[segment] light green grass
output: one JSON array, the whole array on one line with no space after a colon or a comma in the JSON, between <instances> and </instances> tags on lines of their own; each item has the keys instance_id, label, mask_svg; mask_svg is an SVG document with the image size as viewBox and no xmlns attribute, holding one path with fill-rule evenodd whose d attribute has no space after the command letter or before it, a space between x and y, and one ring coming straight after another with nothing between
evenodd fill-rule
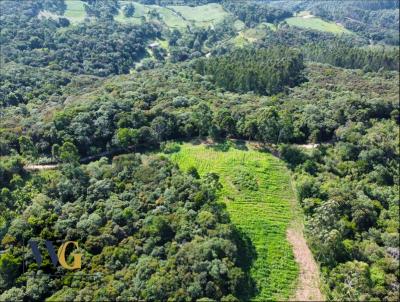
<instances>
[{"instance_id":1,"label":"light green grass","mask_svg":"<svg viewBox=\"0 0 400 302\"><path fill-rule=\"evenodd\" d=\"M240 31L245 29L246 27L245 23L243 21L239 20L235 20L234 25L235 30Z\"/></svg>"},{"instance_id":2,"label":"light green grass","mask_svg":"<svg viewBox=\"0 0 400 302\"><path fill-rule=\"evenodd\" d=\"M121 8L118 15L114 17L115 20L122 23L129 23L140 24L141 20L140 18L143 16L147 16L149 11L148 7L139 3L134 2L130 1L120 1L120 4ZM134 15L131 17L125 17L123 13L123 7L129 3L132 3L135 9Z\"/></svg>"},{"instance_id":3,"label":"light green grass","mask_svg":"<svg viewBox=\"0 0 400 302\"><path fill-rule=\"evenodd\" d=\"M121 8L118 14L114 18L117 22L126 23L141 24L141 17L145 17L148 21L150 18L150 11L154 10L161 16L160 21L170 28L173 29L185 30L187 26L202 27L206 27L221 22L225 17L231 15L225 11L221 5L217 4L209 4L195 7L185 6L172 6L164 7L156 5L146 5L127 0L125 1L120 1ZM77 0L66 0L67 9L64 15L67 18L74 24L84 21L86 14L84 7L84 2ZM123 13L123 7L129 3L132 3L135 8L135 14L131 17L125 17Z\"/></svg>"},{"instance_id":4,"label":"light green grass","mask_svg":"<svg viewBox=\"0 0 400 302\"><path fill-rule=\"evenodd\" d=\"M243 32L240 32L237 36L233 37L230 41L237 47L244 47L250 44L249 40L243 35Z\"/></svg>"},{"instance_id":5,"label":"light green grass","mask_svg":"<svg viewBox=\"0 0 400 302\"><path fill-rule=\"evenodd\" d=\"M254 28L250 28L240 31L238 35L233 38L231 40L235 46L239 47L243 47L261 40L266 37L268 30L276 31L276 26L273 24L264 22L259 24L255 27Z\"/></svg>"},{"instance_id":6,"label":"light green grass","mask_svg":"<svg viewBox=\"0 0 400 302\"><path fill-rule=\"evenodd\" d=\"M183 18L185 20L192 22L194 26L201 27L207 27L211 25L216 24L223 21L225 17L229 16L230 14L224 10L220 4L210 3L210 4L193 7L189 6L167 6L172 10L180 14Z\"/></svg>"},{"instance_id":7,"label":"light green grass","mask_svg":"<svg viewBox=\"0 0 400 302\"><path fill-rule=\"evenodd\" d=\"M253 299L258 301L275 300L284 300L289 298L293 292L298 275L298 267L294 259L291 247L286 239L286 230L294 215L291 206L295 197L290 184L290 175L283 162L269 154L253 150L244 151L230 148L229 151L224 152L202 145L183 144L179 152L171 155L171 159L178 164L181 169L185 171L191 166L196 167L200 175L204 175L209 172L219 173L223 188L219 194L219 200L225 203L232 221L243 233L249 237L256 250L257 257L251 266L251 276L256 282L258 293ZM257 182L258 190L252 190L237 184L238 179L251 178Z\"/></svg>"},{"instance_id":8,"label":"light green grass","mask_svg":"<svg viewBox=\"0 0 400 302\"><path fill-rule=\"evenodd\" d=\"M78 23L84 21L86 14L84 7L84 3L83 1L75 0L65 0L65 1L67 8L63 16L69 19L71 23Z\"/></svg>"},{"instance_id":9,"label":"light green grass","mask_svg":"<svg viewBox=\"0 0 400 302\"><path fill-rule=\"evenodd\" d=\"M167 50L168 50L169 46L169 44L167 40L162 40L158 39L157 42L159 43L161 47Z\"/></svg>"},{"instance_id":10,"label":"light green grass","mask_svg":"<svg viewBox=\"0 0 400 302\"><path fill-rule=\"evenodd\" d=\"M170 8L154 6L154 7L160 14L164 22L167 26L171 28L184 29L191 23L187 21L172 10Z\"/></svg>"},{"instance_id":11,"label":"light green grass","mask_svg":"<svg viewBox=\"0 0 400 302\"><path fill-rule=\"evenodd\" d=\"M134 24L140 23L140 17L146 17L146 19L150 19L149 11L154 10L161 15L161 21L165 23L165 25L171 28L181 29L185 29L191 22L186 21L180 16L172 10L168 8L155 5L144 5L136 2L126 1L120 1L121 8L119 14L115 18L115 20L125 23L136 23ZM123 8L127 3L132 3L135 8L135 12L132 17L128 18L123 15Z\"/></svg>"},{"instance_id":12,"label":"light green grass","mask_svg":"<svg viewBox=\"0 0 400 302\"><path fill-rule=\"evenodd\" d=\"M351 34L351 32L343 27L336 24L332 22L328 22L321 19L317 17L303 18L305 17L291 17L284 20L290 25L295 26L303 28L307 28L320 31L330 32L336 34L340 34L344 33L347 34Z\"/></svg>"},{"instance_id":13,"label":"light green grass","mask_svg":"<svg viewBox=\"0 0 400 302\"><path fill-rule=\"evenodd\" d=\"M271 30L276 31L277 29L277 27L272 23L265 23L267 22L261 24L263 25L270 29Z\"/></svg>"}]
</instances>

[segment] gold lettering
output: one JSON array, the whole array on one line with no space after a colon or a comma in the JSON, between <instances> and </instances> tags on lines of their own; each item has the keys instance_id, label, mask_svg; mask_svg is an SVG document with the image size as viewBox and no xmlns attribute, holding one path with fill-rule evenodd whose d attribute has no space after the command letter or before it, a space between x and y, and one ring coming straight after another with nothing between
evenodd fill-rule
<instances>
[{"instance_id":1,"label":"gold lettering","mask_svg":"<svg viewBox=\"0 0 400 302\"><path fill-rule=\"evenodd\" d=\"M78 243L74 241L69 241L64 243L59 247L58 252L58 256L59 262L63 268L70 270L79 269L81 268L81 254L78 254L72 253L73 259L74 259L72 265L68 264L65 259L65 255L66 249L69 244L73 244L77 249L78 247Z\"/></svg>"}]
</instances>

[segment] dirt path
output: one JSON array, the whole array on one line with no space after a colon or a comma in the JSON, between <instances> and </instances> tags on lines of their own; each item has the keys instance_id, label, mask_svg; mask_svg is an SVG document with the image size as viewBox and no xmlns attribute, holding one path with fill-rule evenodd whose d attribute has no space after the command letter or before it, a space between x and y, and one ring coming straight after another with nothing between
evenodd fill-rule
<instances>
[{"instance_id":1,"label":"dirt path","mask_svg":"<svg viewBox=\"0 0 400 302\"><path fill-rule=\"evenodd\" d=\"M317 265L302 233L302 231L294 228L287 229L287 238L290 243L293 247L293 251L296 261L299 265L300 270L299 277L298 286L295 294L291 300L298 301L323 301L325 300L319 288L320 287L319 280L319 269Z\"/></svg>"},{"instance_id":2,"label":"dirt path","mask_svg":"<svg viewBox=\"0 0 400 302\"><path fill-rule=\"evenodd\" d=\"M298 147L308 149L313 149L318 147L320 145L318 144L304 144L300 145L297 145Z\"/></svg>"},{"instance_id":3,"label":"dirt path","mask_svg":"<svg viewBox=\"0 0 400 302\"><path fill-rule=\"evenodd\" d=\"M317 265L304 237L303 230L304 229L303 212L297 200L293 198L292 203L292 210L294 213L293 217L296 217L287 230L286 235L288 241L292 246L295 259L299 266L299 277L296 291L290 300L293 301L325 301L325 298L320 289L320 281L319 268ZM292 190L296 197L296 191L293 178L290 183Z\"/></svg>"},{"instance_id":4,"label":"dirt path","mask_svg":"<svg viewBox=\"0 0 400 302\"><path fill-rule=\"evenodd\" d=\"M38 165L33 164L29 164L29 165L24 166L24 169L29 171L44 170L48 170L55 169L59 166L56 164Z\"/></svg>"}]
</instances>

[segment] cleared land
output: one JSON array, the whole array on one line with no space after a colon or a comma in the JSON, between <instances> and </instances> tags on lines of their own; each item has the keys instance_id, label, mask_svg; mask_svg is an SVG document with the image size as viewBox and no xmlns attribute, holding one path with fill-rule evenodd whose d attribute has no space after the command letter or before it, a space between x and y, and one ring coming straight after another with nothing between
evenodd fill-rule
<instances>
[{"instance_id":1,"label":"cleared land","mask_svg":"<svg viewBox=\"0 0 400 302\"><path fill-rule=\"evenodd\" d=\"M208 27L223 21L225 17L230 16L230 14L224 10L220 4L213 3L194 7L186 6L170 6L164 7L156 5L146 5L131 1L120 1L120 9L118 14L113 18L122 23L127 23L140 24L143 16L148 20L157 20L163 23L168 27L173 29L184 30L189 26L196 27ZM79 0L65 0L66 6L66 10L63 17L68 18L72 24L82 23L87 15L84 6L84 2ZM123 7L130 3L134 4L135 11L133 17L126 17L123 13ZM39 14L44 18L60 17L57 15L44 11Z\"/></svg>"},{"instance_id":2,"label":"cleared land","mask_svg":"<svg viewBox=\"0 0 400 302\"><path fill-rule=\"evenodd\" d=\"M223 21L224 18L230 15L228 12L226 12L220 4L210 3L210 4L199 6L194 7L188 6L167 6L172 10L178 13L183 19L191 22L195 25L199 27L207 27L211 25L216 24Z\"/></svg>"},{"instance_id":3,"label":"cleared land","mask_svg":"<svg viewBox=\"0 0 400 302\"><path fill-rule=\"evenodd\" d=\"M151 12L156 12L160 18L159 20L165 23L169 28L184 29L188 26L203 27L207 27L221 22L226 17L230 14L226 12L221 5L214 3L195 7L185 6L171 6L163 7L155 5L144 5L139 3L128 1L121 1L121 9L118 15L114 18L121 22L131 22L135 23L140 22L140 17L144 17L147 19L156 18L151 16ZM133 16L128 18L123 15L122 9L127 3L132 3L135 8L135 12Z\"/></svg>"},{"instance_id":4,"label":"cleared land","mask_svg":"<svg viewBox=\"0 0 400 302\"><path fill-rule=\"evenodd\" d=\"M171 155L172 160L177 163L181 169L186 170L190 167L195 167L201 176L211 171L219 174L223 187L219 195L219 200L225 203L232 221L250 242L255 251L255 255L247 259L251 277L257 286L251 297L255 300L286 300L293 294L299 274L299 269L294 257L292 248L286 238L286 232L290 223L294 218L294 213L292 209L294 194L291 188L289 172L281 161L270 154L249 149L246 145L241 145L240 149L232 148L226 150L224 145L208 146L203 144L199 145L183 144L179 152Z\"/></svg>"},{"instance_id":5,"label":"cleared land","mask_svg":"<svg viewBox=\"0 0 400 302\"><path fill-rule=\"evenodd\" d=\"M343 27L332 22L328 22L321 19L317 17L310 15L304 15L306 16L301 16L293 17L285 19L286 22L290 25L299 27L303 28L307 28L320 31L330 32L336 34L340 34L344 33L347 34L351 34L351 32Z\"/></svg>"},{"instance_id":6,"label":"cleared land","mask_svg":"<svg viewBox=\"0 0 400 302\"><path fill-rule=\"evenodd\" d=\"M75 0L65 0L65 1L67 8L63 16L69 19L71 23L78 23L84 21L86 14L84 7L84 3L83 1Z\"/></svg>"},{"instance_id":7,"label":"cleared land","mask_svg":"<svg viewBox=\"0 0 400 302\"><path fill-rule=\"evenodd\" d=\"M156 18L151 16L151 12L157 13L160 17L160 21L164 22L168 27L173 28L182 29L189 25L189 22L185 21L182 17L168 8L155 5L144 5L139 3L128 1L121 1L121 8L119 14L115 18L118 22L140 23L143 16L147 19ZM135 8L135 12L133 16L128 18L123 15L123 8L127 3L132 3Z\"/></svg>"}]
</instances>

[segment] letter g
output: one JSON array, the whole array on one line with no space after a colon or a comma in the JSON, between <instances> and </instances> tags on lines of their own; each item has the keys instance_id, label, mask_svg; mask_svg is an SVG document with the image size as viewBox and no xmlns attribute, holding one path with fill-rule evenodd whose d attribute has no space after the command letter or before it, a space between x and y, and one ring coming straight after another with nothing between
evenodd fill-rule
<instances>
[{"instance_id":1,"label":"letter g","mask_svg":"<svg viewBox=\"0 0 400 302\"><path fill-rule=\"evenodd\" d=\"M74 259L72 265L68 264L65 259L65 255L66 249L69 244L73 244L77 249L78 247L78 243L74 241L69 241L64 243L59 247L58 252L58 258L59 262L63 268L70 270L79 269L81 268L81 259L82 255L78 254L72 253L73 259Z\"/></svg>"}]
</instances>

